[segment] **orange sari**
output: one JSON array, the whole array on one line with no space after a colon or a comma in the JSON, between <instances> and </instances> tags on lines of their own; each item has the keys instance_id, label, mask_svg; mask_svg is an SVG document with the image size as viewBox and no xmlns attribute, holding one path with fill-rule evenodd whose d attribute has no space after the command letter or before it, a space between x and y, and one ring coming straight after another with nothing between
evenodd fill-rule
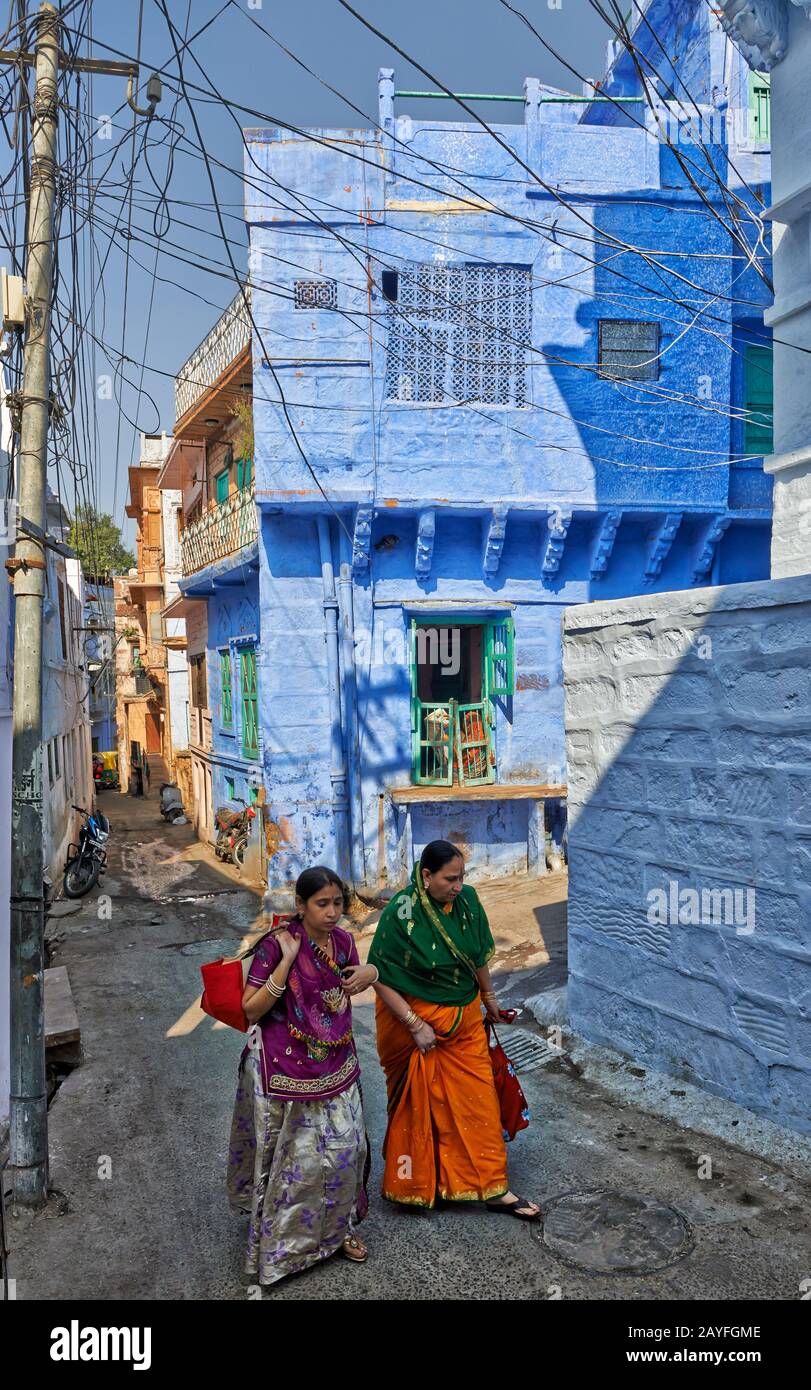
<instances>
[{"instance_id":1,"label":"orange sari","mask_svg":"<svg viewBox=\"0 0 811 1390\"><path fill-rule=\"evenodd\" d=\"M385 1161L383 1196L396 1202L433 1207L437 1195L446 1200L489 1200L508 1192L506 1152L482 1015L479 995L466 1006L432 1004L406 995L409 1005L434 1028L438 1045L424 1056L419 1051L410 1032L378 998L376 1002L377 1045L387 1084L389 1121L383 1148Z\"/></svg>"}]
</instances>

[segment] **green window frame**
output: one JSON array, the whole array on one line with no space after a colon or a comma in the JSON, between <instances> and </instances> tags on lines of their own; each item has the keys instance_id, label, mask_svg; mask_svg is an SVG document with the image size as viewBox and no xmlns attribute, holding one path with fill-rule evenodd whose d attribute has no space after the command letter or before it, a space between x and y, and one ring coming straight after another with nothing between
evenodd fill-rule
<instances>
[{"instance_id":1,"label":"green window frame","mask_svg":"<svg viewBox=\"0 0 811 1390\"><path fill-rule=\"evenodd\" d=\"M253 475L253 462L252 458L241 458L236 460L236 470L237 488L241 491L248 489L252 483Z\"/></svg>"},{"instance_id":2,"label":"green window frame","mask_svg":"<svg viewBox=\"0 0 811 1390\"><path fill-rule=\"evenodd\" d=\"M233 729L232 671L231 654L229 648L219 650L220 664L220 688L221 692L220 709L221 726L226 729Z\"/></svg>"},{"instance_id":3,"label":"green window frame","mask_svg":"<svg viewBox=\"0 0 811 1390\"><path fill-rule=\"evenodd\" d=\"M235 799L236 791L236 785L235 778L231 776L225 776L225 793L227 798L231 800Z\"/></svg>"},{"instance_id":4,"label":"green window frame","mask_svg":"<svg viewBox=\"0 0 811 1390\"><path fill-rule=\"evenodd\" d=\"M446 702L426 702L419 699L417 634L419 626L432 626L412 618L410 624L410 648L412 783L418 785L453 785L456 776L460 785L477 785L494 782L496 770L493 743L495 723L495 703L509 699L514 691L514 623L511 617L489 621L453 619L458 622L482 627L482 701L464 704L452 699Z\"/></svg>"},{"instance_id":5,"label":"green window frame","mask_svg":"<svg viewBox=\"0 0 811 1390\"><path fill-rule=\"evenodd\" d=\"M241 702L242 716L242 751L244 758L259 759L258 690L256 664L256 648L252 646L242 646L240 651Z\"/></svg>"},{"instance_id":6,"label":"green window frame","mask_svg":"<svg viewBox=\"0 0 811 1390\"><path fill-rule=\"evenodd\" d=\"M758 145L770 145L770 77L766 74L749 71L748 87L748 119L750 138L752 142Z\"/></svg>"},{"instance_id":7,"label":"green window frame","mask_svg":"<svg viewBox=\"0 0 811 1390\"><path fill-rule=\"evenodd\" d=\"M744 407L745 411L743 452L748 455L767 455L773 453L773 368L771 348L747 343L744 350Z\"/></svg>"}]
</instances>

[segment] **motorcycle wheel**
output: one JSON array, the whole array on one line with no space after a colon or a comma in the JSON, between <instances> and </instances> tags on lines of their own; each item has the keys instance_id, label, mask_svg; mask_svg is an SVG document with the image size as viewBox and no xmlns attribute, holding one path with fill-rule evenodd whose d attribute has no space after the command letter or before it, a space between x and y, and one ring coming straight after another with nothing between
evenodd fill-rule
<instances>
[{"instance_id":1,"label":"motorcycle wheel","mask_svg":"<svg viewBox=\"0 0 811 1390\"><path fill-rule=\"evenodd\" d=\"M97 883L102 867L102 860L96 856L86 855L69 861L64 873L63 884L65 896L72 899L78 898L84 895Z\"/></svg>"},{"instance_id":2,"label":"motorcycle wheel","mask_svg":"<svg viewBox=\"0 0 811 1390\"><path fill-rule=\"evenodd\" d=\"M247 837L241 837L235 841L232 850L233 863L241 870L244 866L244 862L247 845Z\"/></svg>"}]
</instances>

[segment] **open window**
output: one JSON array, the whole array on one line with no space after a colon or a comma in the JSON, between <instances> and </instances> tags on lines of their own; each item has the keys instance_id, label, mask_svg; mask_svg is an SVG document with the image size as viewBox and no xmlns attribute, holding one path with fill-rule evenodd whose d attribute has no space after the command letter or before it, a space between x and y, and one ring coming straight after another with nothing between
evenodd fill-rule
<instances>
[{"instance_id":1,"label":"open window","mask_svg":"<svg viewBox=\"0 0 811 1390\"><path fill-rule=\"evenodd\" d=\"M475 785L495 782L496 762L493 733L495 725L495 705L513 694L514 628L511 616L497 621L438 623L411 619L412 776L414 783L440 785Z\"/></svg>"}]
</instances>

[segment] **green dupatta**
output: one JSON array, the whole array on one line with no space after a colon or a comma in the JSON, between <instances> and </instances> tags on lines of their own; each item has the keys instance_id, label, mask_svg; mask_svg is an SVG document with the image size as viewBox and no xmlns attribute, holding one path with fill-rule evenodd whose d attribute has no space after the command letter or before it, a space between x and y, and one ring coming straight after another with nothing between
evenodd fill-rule
<instances>
[{"instance_id":1,"label":"green dupatta","mask_svg":"<svg viewBox=\"0 0 811 1390\"><path fill-rule=\"evenodd\" d=\"M464 1005L472 1002L478 990L475 972L489 961L495 949L486 915L474 888L465 885L454 902L451 912L446 914L428 895L417 863L414 868L410 885L395 896L384 910L379 921L368 959L379 971L380 982L408 995L436 1004Z\"/></svg>"}]
</instances>

